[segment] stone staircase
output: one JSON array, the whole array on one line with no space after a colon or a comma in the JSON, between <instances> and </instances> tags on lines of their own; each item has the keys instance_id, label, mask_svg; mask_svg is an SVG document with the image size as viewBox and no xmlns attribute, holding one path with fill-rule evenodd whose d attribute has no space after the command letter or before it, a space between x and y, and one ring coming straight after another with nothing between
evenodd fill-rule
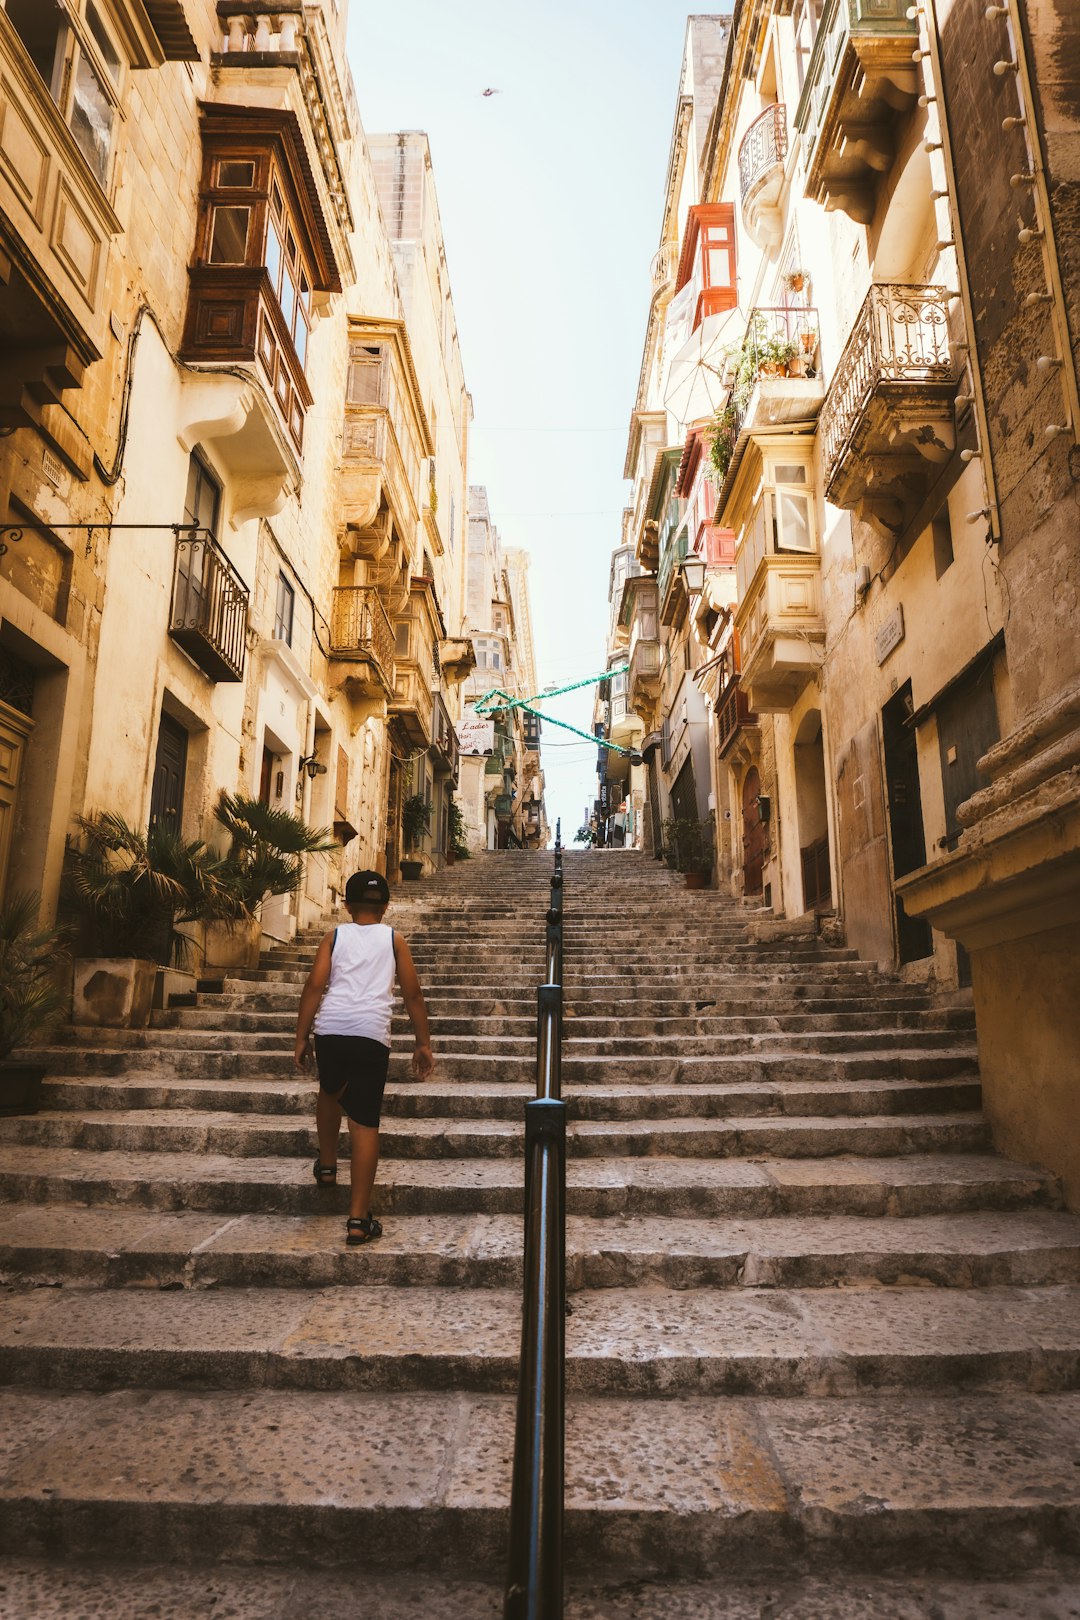
<instances>
[{"instance_id":1,"label":"stone staircase","mask_svg":"<svg viewBox=\"0 0 1080 1620\"><path fill-rule=\"evenodd\" d=\"M630 853L567 854L565 1094L570 1103L567 1543L571 1616L796 1620L1080 1615L1080 1228L1048 1175L994 1156L982 1118L971 1016L811 940L750 944L739 909ZM347 1187L321 1192L311 1178L314 1088L290 1064L297 997L318 937L301 940L137 1033L72 1037L52 1049L44 1112L0 1122L0 1374L6 1420L0 1458L0 1615L286 1616L324 1601L374 1620L429 1614L478 1620L500 1613L520 1310L522 1104L534 1089L535 987L541 979L550 854L482 857L395 895L389 919L409 937L432 1015L438 1069L426 1085L410 1079L405 1019L398 1018L376 1199L385 1237L355 1252L342 1244Z\"/></svg>"}]
</instances>

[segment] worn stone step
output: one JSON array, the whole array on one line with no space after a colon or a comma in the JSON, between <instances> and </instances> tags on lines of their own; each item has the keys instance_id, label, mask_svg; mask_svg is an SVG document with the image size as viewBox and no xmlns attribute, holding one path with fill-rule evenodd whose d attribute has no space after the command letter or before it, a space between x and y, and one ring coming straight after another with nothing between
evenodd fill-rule
<instances>
[{"instance_id":1,"label":"worn stone step","mask_svg":"<svg viewBox=\"0 0 1080 1620\"><path fill-rule=\"evenodd\" d=\"M946 1096L940 1113L870 1115L748 1114L714 1118L569 1120L569 1156L710 1157L810 1156L974 1151L990 1145L986 1123L972 1109L950 1113ZM232 1157L301 1156L311 1146L311 1117L147 1109L135 1114L126 1111L60 1112L0 1120L0 1144L106 1152L210 1153ZM380 1144L385 1158L433 1158L450 1161L489 1157L520 1158L524 1148L524 1110L515 1118L384 1117Z\"/></svg>"},{"instance_id":2,"label":"worn stone step","mask_svg":"<svg viewBox=\"0 0 1080 1620\"><path fill-rule=\"evenodd\" d=\"M594 1217L629 1214L646 1218L728 1216L755 1218L788 1214L900 1216L1061 1206L1059 1183L1041 1171L980 1153L939 1152L917 1155L728 1159L648 1156L574 1157L566 1168L570 1212ZM313 1133L297 1157L165 1152L103 1151L22 1146L0 1150L0 1197L26 1202L77 1201L100 1207L119 1204L145 1209L306 1215L347 1210L349 1173L346 1144L341 1140L338 1187L317 1189L310 1172L315 1146ZM455 1161L432 1158L383 1158L378 1175L379 1211L410 1215L446 1212L500 1214L522 1210L523 1171L520 1158L504 1156Z\"/></svg>"},{"instance_id":3,"label":"worn stone step","mask_svg":"<svg viewBox=\"0 0 1080 1620\"><path fill-rule=\"evenodd\" d=\"M233 1620L286 1620L299 1613L351 1614L358 1588L363 1590L365 1614L375 1620L417 1620L417 1616L436 1615L442 1620L502 1620L504 1597L503 1581L457 1579L444 1573L399 1575L352 1568L329 1571L312 1569L307 1561L282 1568L199 1564L186 1559L182 1565L56 1562L20 1557L0 1560L0 1585L7 1620L68 1620L108 1616L108 1620L144 1620L151 1614L173 1620L206 1620L211 1613L226 1614ZM1050 1572L1011 1578L961 1578L910 1572L899 1578L844 1574L695 1582L666 1578L660 1583L615 1576L605 1582L571 1575L566 1588L564 1620L763 1620L949 1620L1079 1620L1080 1571L1065 1559L1054 1559Z\"/></svg>"},{"instance_id":4,"label":"worn stone step","mask_svg":"<svg viewBox=\"0 0 1080 1620\"><path fill-rule=\"evenodd\" d=\"M908 1288L748 1291L652 1289L579 1291L566 1325L567 1388L581 1394L853 1395L865 1391L937 1388L1057 1391L1080 1385L1080 1288L927 1291ZM458 1389L514 1392L517 1380L521 1302L515 1290L401 1289L373 1285L364 1289L362 1311L353 1288L153 1291L7 1289L0 1293L0 1381L49 1388L264 1388L340 1390Z\"/></svg>"},{"instance_id":5,"label":"worn stone step","mask_svg":"<svg viewBox=\"0 0 1080 1620\"><path fill-rule=\"evenodd\" d=\"M916 1048L904 1051L757 1051L735 1055L656 1054L609 1057L576 1057L568 1047L563 1056L563 1091L595 1083L690 1082L727 1083L780 1079L798 1081L891 1078L932 1079L974 1074L977 1054L973 1047L959 1041L939 1049ZM135 1079L157 1077L176 1068L173 1053L145 1048L89 1048L55 1047L39 1049L52 1078L125 1075ZM251 1053L229 1049L187 1052L183 1063L185 1075L198 1078L269 1080L296 1077L291 1051ZM461 1053L436 1052L436 1074L443 1080L501 1079L509 1083L536 1079L533 1053L489 1055L477 1052ZM394 1051L389 1064L392 1083L409 1079L411 1072L408 1048Z\"/></svg>"},{"instance_id":6,"label":"worn stone step","mask_svg":"<svg viewBox=\"0 0 1080 1620\"><path fill-rule=\"evenodd\" d=\"M782 1568L786 1576L842 1568L1013 1574L1080 1546L1080 1395L862 1395L826 1400L689 1396L663 1400L577 1396L567 1406L566 1554L570 1570L707 1577ZM511 1397L479 1394L253 1391L43 1391L13 1388L5 1396L8 1438L0 1476L0 1538L27 1556L87 1557L121 1544L178 1562L195 1557L333 1565L348 1562L412 1572L421 1567L496 1579L503 1568L513 1420Z\"/></svg>"},{"instance_id":7,"label":"worn stone step","mask_svg":"<svg viewBox=\"0 0 1080 1620\"><path fill-rule=\"evenodd\" d=\"M881 1114L963 1110L978 1107L982 1087L974 1076L955 1079L904 1080L876 1079L852 1083L820 1081L809 1084L781 1081L727 1085L592 1085L567 1097L572 1120L662 1120L731 1114ZM191 1079L180 1075L166 1075L144 1082L133 1082L129 1077L45 1080L43 1094L47 1112L130 1111L171 1109L312 1117L314 1092L312 1080L248 1082ZM384 1094L384 1118L501 1118L521 1121L525 1102L536 1094L531 1082L460 1081L445 1085L436 1078L422 1083L396 1083ZM0 1121L0 1136L23 1128Z\"/></svg>"},{"instance_id":8,"label":"worn stone step","mask_svg":"<svg viewBox=\"0 0 1080 1620\"><path fill-rule=\"evenodd\" d=\"M351 1251L343 1243L343 1216L113 1209L52 1202L39 1206L25 1203L6 1217L0 1240L0 1276L4 1280L83 1283L97 1286L322 1287L360 1282L403 1286L518 1287L521 1275L521 1220L514 1214L393 1215L380 1241ZM1039 1209L890 1218L834 1216L649 1220L634 1215L602 1217L572 1215L568 1222L568 1284L571 1289L665 1284L674 1287L827 1287L860 1283L952 1287L1076 1285L1080 1280L1080 1220L1064 1212ZM382 1188L375 1200L376 1210L389 1216Z\"/></svg>"}]
</instances>

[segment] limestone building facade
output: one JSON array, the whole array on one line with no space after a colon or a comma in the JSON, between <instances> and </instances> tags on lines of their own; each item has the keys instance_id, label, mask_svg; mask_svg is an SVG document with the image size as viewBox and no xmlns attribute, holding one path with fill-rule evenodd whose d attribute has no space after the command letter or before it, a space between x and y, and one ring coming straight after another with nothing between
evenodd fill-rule
<instances>
[{"instance_id":1,"label":"limestone building facade","mask_svg":"<svg viewBox=\"0 0 1080 1620\"><path fill-rule=\"evenodd\" d=\"M758 2L725 19L690 18L626 469L632 492L623 542L636 567L609 603L646 761L643 842L661 850L666 820L715 818L714 879L788 923L812 928L834 913L860 954L976 1003L988 1108L1003 1146L1061 1169L1080 1197L1080 1138L1075 1130L1080 954L1075 886L1078 504L1075 106L1063 86L1077 66L1076 28L1016 0L990 10L957 0Z\"/></svg>"},{"instance_id":2,"label":"limestone building facade","mask_svg":"<svg viewBox=\"0 0 1080 1620\"><path fill-rule=\"evenodd\" d=\"M347 0L309 0L256 12L237 0L5 0L0 9L0 318L5 383L0 448L0 885L40 890L46 914L55 912L66 845L80 814L112 809L140 828L162 819L189 838L214 838L213 807L221 790L242 791L335 831L339 852L309 861L302 892L264 908L263 932L282 939L325 910L349 870L372 865L397 876L403 799L418 792L430 807L431 830L418 853L429 867L443 859L458 768L459 693L475 656L464 626L469 402L426 137L366 138L346 57Z\"/></svg>"}]
</instances>

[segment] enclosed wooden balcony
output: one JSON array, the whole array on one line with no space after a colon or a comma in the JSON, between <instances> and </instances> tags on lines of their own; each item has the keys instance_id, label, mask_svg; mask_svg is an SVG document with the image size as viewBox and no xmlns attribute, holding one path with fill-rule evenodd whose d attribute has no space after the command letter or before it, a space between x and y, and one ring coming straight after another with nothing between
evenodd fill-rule
<instances>
[{"instance_id":1,"label":"enclosed wooden balcony","mask_svg":"<svg viewBox=\"0 0 1080 1620\"><path fill-rule=\"evenodd\" d=\"M436 769L448 773L453 783L457 782L459 767L459 747L457 733L441 693L436 691L433 695L433 718L431 754Z\"/></svg>"},{"instance_id":2,"label":"enclosed wooden balcony","mask_svg":"<svg viewBox=\"0 0 1080 1620\"><path fill-rule=\"evenodd\" d=\"M825 634L819 561L816 556L803 558L773 555L763 558L746 599L740 602L735 616L743 651L741 682L755 711L785 712L791 708L808 682L817 675L823 660Z\"/></svg>"},{"instance_id":3,"label":"enclosed wooden balcony","mask_svg":"<svg viewBox=\"0 0 1080 1620\"><path fill-rule=\"evenodd\" d=\"M350 698L389 697L394 689L394 633L378 590L373 586L347 586L335 589L331 625L331 661L347 667L331 672Z\"/></svg>"},{"instance_id":4,"label":"enclosed wooden balcony","mask_svg":"<svg viewBox=\"0 0 1080 1620\"><path fill-rule=\"evenodd\" d=\"M869 520L885 532L897 533L919 505L955 448L955 399L957 372L950 346L948 290L940 287L882 284L872 286L861 308L831 382L818 424L828 500Z\"/></svg>"},{"instance_id":5,"label":"enclosed wooden balcony","mask_svg":"<svg viewBox=\"0 0 1080 1620\"><path fill-rule=\"evenodd\" d=\"M894 162L899 124L914 104L919 88L912 54L918 44L919 22L906 0L827 0L794 121L803 135L807 195L865 225L874 215L879 184Z\"/></svg>"},{"instance_id":6,"label":"enclosed wooden balcony","mask_svg":"<svg viewBox=\"0 0 1080 1620\"><path fill-rule=\"evenodd\" d=\"M780 205L785 183L785 163L788 147L786 107L782 104L776 104L765 109L747 130L740 145L738 162L742 213L748 234L758 247L765 249L779 244L783 229L783 217Z\"/></svg>"},{"instance_id":7,"label":"enclosed wooden balcony","mask_svg":"<svg viewBox=\"0 0 1080 1620\"><path fill-rule=\"evenodd\" d=\"M178 531L169 634L200 669L216 682L234 682L244 678L249 590L212 536L205 530Z\"/></svg>"},{"instance_id":8,"label":"enclosed wooden balcony","mask_svg":"<svg viewBox=\"0 0 1080 1620\"><path fill-rule=\"evenodd\" d=\"M390 715L396 717L410 739L416 746L428 748L432 741L433 707L432 694L418 666L398 662L395 667L394 690L389 706Z\"/></svg>"}]
</instances>

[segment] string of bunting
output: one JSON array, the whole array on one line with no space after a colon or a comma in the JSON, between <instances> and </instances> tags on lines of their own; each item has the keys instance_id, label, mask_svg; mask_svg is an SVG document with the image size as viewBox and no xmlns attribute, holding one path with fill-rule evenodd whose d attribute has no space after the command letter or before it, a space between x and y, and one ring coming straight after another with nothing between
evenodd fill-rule
<instances>
[{"instance_id":1,"label":"string of bunting","mask_svg":"<svg viewBox=\"0 0 1080 1620\"><path fill-rule=\"evenodd\" d=\"M608 680L614 676L628 673L629 665L624 665L554 689L535 694L525 699L513 697L503 689L495 688L484 694L473 707L479 716L518 709L533 715L549 724L565 729L597 746L630 758L632 764L643 762L640 753L583 730L565 721L559 719L534 706L538 702Z\"/></svg>"}]
</instances>

